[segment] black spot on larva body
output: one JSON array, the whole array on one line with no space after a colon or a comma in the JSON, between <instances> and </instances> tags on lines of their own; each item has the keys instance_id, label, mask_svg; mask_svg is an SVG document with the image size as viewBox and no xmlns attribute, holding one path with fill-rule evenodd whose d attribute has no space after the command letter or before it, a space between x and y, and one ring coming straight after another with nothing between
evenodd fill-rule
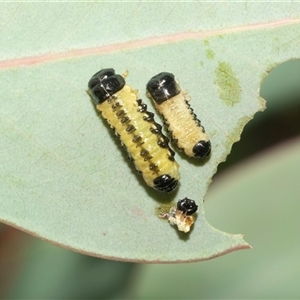
<instances>
[{"instance_id":1,"label":"black spot on larva body","mask_svg":"<svg viewBox=\"0 0 300 300\"><path fill-rule=\"evenodd\" d=\"M126 114L124 110L121 110L117 111L116 115L118 118L124 116L122 115Z\"/></svg>"},{"instance_id":2,"label":"black spot on larva body","mask_svg":"<svg viewBox=\"0 0 300 300\"><path fill-rule=\"evenodd\" d=\"M174 190L178 185L178 180L177 180L166 174L165 174L158 177L153 180L154 188L160 191L166 192L170 192Z\"/></svg>"},{"instance_id":3,"label":"black spot on larva body","mask_svg":"<svg viewBox=\"0 0 300 300\"><path fill-rule=\"evenodd\" d=\"M121 122L123 125L129 122L130 122L130 121L129 117L125 116L121 119Z\"/></svg>"},{"instance_id":4,"label":"black spot on larva body","mask_svg":"<svg viewBox=\"0 0 300 300\"><path fill-rule=\"evenodd\" d=\"M191 215L195 213L197 211L198 207L195 202L196 201L186 198L183 199L178 201L177 204L177 209L183 213L185 213L187 215Z\"/></svg>"},{"instance_id":5,"label":"black spot on larva body","mask_svg":"<svg viewBox=\"0 0 300 300\"><path fill-rule=\"evenodd\" d=\"M160 170L159 170L158 166L154 163L150 163L149 166L149 170L153 172L154 174L158 174Z\"/></svg>"},{"instance_id":6,"label":"black spot on larva body","mask_svg":"<svg viewBox=\"0 0 300 300\"><path fill-rule=\"evenodd\" d=\"M174 160L175 152L170 148L169 147L170 154L168 158L170 159L168 160L174 161L175 159Z\"/></svg>"},{"instance_id":7,"label":"black spot on larva body","mask_svg":"<svg viewBox=\"0 0 300 300\"><path fill-rule=\"evenodd\" d=\"M148 150L144 149L142 149L140 153L140 156L144 158L144 161L148 161L148 160L152 159L152 157L149 152Z\"/></svg>"},{"instance_id":8,"label":"black spot on larva body","mask_svg":"<svg viewBox=\"0 0 300 300\"><path fill-rule=\"evenodd\" d=\"M144 103L143 103L141 99L138 99L137 102L139 107L138 111L141 112L146 112L147 110L147 105Z\"/></svg>"},{"instance_id":9,"label":"black spot on larva body","mask_svg":"<svg viewBox=\"0 0 300 300\"><path fill-rule=\"evenodd\" d=\"M96 105L103 103L106 100L111 96L119 91L124 87L125 83L125 82L124 78L120 75L115 74L115 71L111 68L107 69L104 69L100 71L93 75L88 84L89 89L93 100Z\"/></svg>"},{"instance_id":10,"label":"black spot on larva body","mask_svg":"<svg viewBox=\"0 0 300 300\"><path fill-rule=\"evenodd\" d=\"M113 106L111 106L113 111L119 110L122 106L121 106L119 102L116 102L111 105Z\"/></svg>"},{"instance_id":11,"label":"black spot on larva body","mask_svg":"<svg viewBox=\"0 0 300 300\"><path fill-rule=\"evenodd\" d=\"M132 133L136 130L135 126L130 124L130 125L127 126L126 130L128 133Z\"/></svg>"},{"instance_id":12,"label":"black spot on larva body","mask_svg":"<svg viewBox=\"0 0 300 300\"><path fill-rule=\"evenodd\" d=\"M149 151L145 149L142 149L140 153L141 156L144 157L148 155L149 153Z\"/></svg>"},{"instance_id":13,"label":"black spot on larva body","mask_svg":"<svg viewBox=\"0 0 300 300\"><path fill-rule=\"evenodd\" d=\"M161 134L161 132L162 126L156 123L153 125L156 127L151 127L150 129L151 133L156 134L156 135Z\"/></svg>"},{"instance_id":14,"label":"black spot on larva body","mask_svg":"<svg viewBox=\"0 0 300 300\"><path fill-rule=\"evenodd\" d=\"M153 122L154 120L154 114L152 112L148 112L148 110L145 114L145 116L143 116L143 119L148 122Z\"/></svg>"},{"instance_id":15,"label":"black spot on larva body","mask_svg":"<svg viewBox=\"0 0 300 300\"><path fill-rule=\"evenodd\" d=\"M169 139L167 137L163 136L162 135L159 141L158 139L158 145L162 148L168 148L169 146Z\"/></svg>"},{"instance_id":16,"label":"black spot on larva body","mask_svg":"<svg viewBox=\"0 0 300 300\"><path fill-rule=\"evenodd\" d=\"M137 135L133 137L132 142L135 143L139 143L142 139L142 137Z\"/></svg>"},{"instance_id":17,"label":"black spot on larva body","mask_svg":"<svg viewBox=\"0 0 300 300\"><path fill-rule=\"evenodd\" d=\"M194 157L199 158L204 158L208 156L210 154L211 150L211 145L210 141L201 140L195 145L193 149Z\"/></svg>"},{"instance_id":18,"label":"black spot on larva body","mask_svg":"<svg viewBox=\"0 0 300 300\"><path fill-rule=\"evenodd\" d=\"M147 85L147 89L154 101L158 104L160 104L169 99L179 94L180 92L180 88L179 88L177 83L176 82L173 74L166 72L162 72L151 78Z\"/></svg>"},{"instance_id":19,"label":"black spot on larva body","mask_svg":"<svg viewBox=\"0 0 300 300\"><path fill-rule=\"evenodd\" d=\"M173 163L175 160L174 156L172 156L172 154L170 155L168 155L168 160L172 161Z\"/></svg>"}]
</instances>

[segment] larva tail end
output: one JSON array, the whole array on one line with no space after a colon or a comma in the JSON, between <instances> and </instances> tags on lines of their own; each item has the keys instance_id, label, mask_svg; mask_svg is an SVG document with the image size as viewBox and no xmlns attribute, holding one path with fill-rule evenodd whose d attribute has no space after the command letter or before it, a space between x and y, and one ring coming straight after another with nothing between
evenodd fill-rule
<instances>
[{"instance_id":1,"label":"larva tail end","mask_svg":"<svg viewBox=\"0 0 300 300\"><path fill-rule=\"evenodd\" d=\"M206 140L201 140L194 146L193 151L195 159L196 158L204 158L208 156L210 154L211 150L211 144L209 140L205 141Z\"/></svg>"},{"instance_id":2,"label":"larva tail end","mask_svg":"<svg viewBox=\"0 0 300 300\"><path fill-rule=\"evenodd\" d=\"M158 177L153 180L154 188L155 189L160 191L169 193L170 192L174 190L178 185L178 180L174 178L173 178L169 175L165 174Z\"/></svg>"}]
</instances>

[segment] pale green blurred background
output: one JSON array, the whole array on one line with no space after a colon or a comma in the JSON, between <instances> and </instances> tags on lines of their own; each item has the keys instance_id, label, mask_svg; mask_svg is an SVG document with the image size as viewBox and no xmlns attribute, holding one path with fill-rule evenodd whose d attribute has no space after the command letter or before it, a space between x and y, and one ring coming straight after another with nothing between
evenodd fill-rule
<instances>
[{"instance_id":1,"label":"pale green blurred background","mask_svg":"<svg viewBox=\"0 0 300 300\"><path fill-rule=\"evenodd\" d=\"M135 298L139 299L248 298L300 298L300 259L299 215L300 209L299 193L300 155L300 59L284 63L271 72L261 87L261 94L267 101L267 111L257 114L244 130L241 141L234 145L228 160L220 165L218 174L214 178L205 200L206 219L215 227L231 233L242 233L254 249L235 252L206 262L172 265L146 265L109 261L86 256L63 249L37 239L4 225L0 225L0 298L13 299L107 299Z\"/></svg>"}]
</instances>

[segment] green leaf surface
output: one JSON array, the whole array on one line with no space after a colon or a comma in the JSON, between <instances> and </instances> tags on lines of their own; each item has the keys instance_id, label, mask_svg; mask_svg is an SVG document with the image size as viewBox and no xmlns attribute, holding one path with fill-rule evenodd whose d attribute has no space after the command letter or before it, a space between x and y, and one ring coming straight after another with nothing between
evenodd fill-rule
<instances>
[{"instance_id":1,"label":"green leaf surface","mask_svg":"<svg viewBox=\"0 0 300 300\"><path fill-rule=\"evenodd\" d=\"M0 65L1 79L0 83L1 103L0 119L1 153L0 220L57 244L91 255L113 259L144 262L176 262L205 260L231 251L250 247L239 235L228 234L215 229L205 221L202 200L219 163L225 160L233 143L239 140L243 127L265 104L259 95L261 81L273 67L285 61L299 56L299 4L215 3L96 3L19 3L1 4L2 12L0 39L1 48ZM211 139L213 150L210 159L204 163L187 158L182 154L175 155L180 167L181 180L179 189L171 195L164 195L148 188L136 172L106 124L97 115L85 91L91 76L102 67L114 67L119 74L129 69L127 83L140 91L140 95L152 111L153 107L145 95L145 85L152 76L161 71L172 72L192 97L191 104ZM157 206L188 197L201 204L196 222L190 234L180 234L165 221L157 218Z\"/></svg>"}]
</instances>

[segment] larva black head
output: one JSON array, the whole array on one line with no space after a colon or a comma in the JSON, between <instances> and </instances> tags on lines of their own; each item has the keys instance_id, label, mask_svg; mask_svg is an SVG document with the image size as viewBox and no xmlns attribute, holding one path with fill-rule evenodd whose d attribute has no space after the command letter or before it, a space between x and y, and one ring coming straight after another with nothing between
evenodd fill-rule
<instances>
[{"instance_id":1,"label":"larva black head","mask_svg":"<svg viewBox=\"0 0 300 300\"><path fill-rule=\"evenodd\" d=\"M187 215L191 215L195 213L197 211L198 207L195 202L196 201L186 198L183 199L178 201L177 204L177 209L183 213L185 213Z\"/></svg>"},{"instance_id":2,"label":"larva black head","mask_svg":"<svg viewBox=\"0 0 300 300\"><path fill-rule=\"evenodd\" d=\"M178 185L178 180L177 180L166 174L165 174L158 177L153 180L154 188L155 189L164 192L168 192L166 193L173 191Z\"/></svg>"},{"instance_id":3,"label":"larva black head","mask_svg":"<svg viewBox=\"0 0 300 300\"><path fill-rule=\"evenodd\" d=\"M96 105L102 103L109 98L109 97L117 92L123 88L125 84L125 80L124 79L121 75L115 74L115 73L114 69L110 68L106 69L103 69L93 75L88 84L89 89L94 102Z\"/></svg>"},{"instance_id":4,"label":"larva black head","mask_svg":"<svg viewBox=\"0 0 300 300\"><path fill-rule=\"evenodd\" d=\"M115 70L112 68L106 68L108 69L103 69L94 74L91 78L88 83L88 87L90 90L92 89L98 84L110 77L115 75Z\"/></svg>"},{"instance_id":5,"label":"larva black head","mask_svg":"<svg viewBox=\"0 0 300 300\"><path fill-rule=\"evenodd\" d=\"M163 72L156 75L149 80L146 87L148 91L153 99L157 104L160 104L169 99L179 94L181 90L176 82L173 74L167 72Z\"/></svg>"},{"instance_id":6,"label":"larva black head","mask_svg":"<svg viewBox=\"0 0 300 300\"><path fill-rule=\"evenodd\" d=\"M194 157L197 158L204 158L208 156L210 154L211 150L211 145L210 141L200 140L193 148Z\"/></svg>"}]
</instances>

